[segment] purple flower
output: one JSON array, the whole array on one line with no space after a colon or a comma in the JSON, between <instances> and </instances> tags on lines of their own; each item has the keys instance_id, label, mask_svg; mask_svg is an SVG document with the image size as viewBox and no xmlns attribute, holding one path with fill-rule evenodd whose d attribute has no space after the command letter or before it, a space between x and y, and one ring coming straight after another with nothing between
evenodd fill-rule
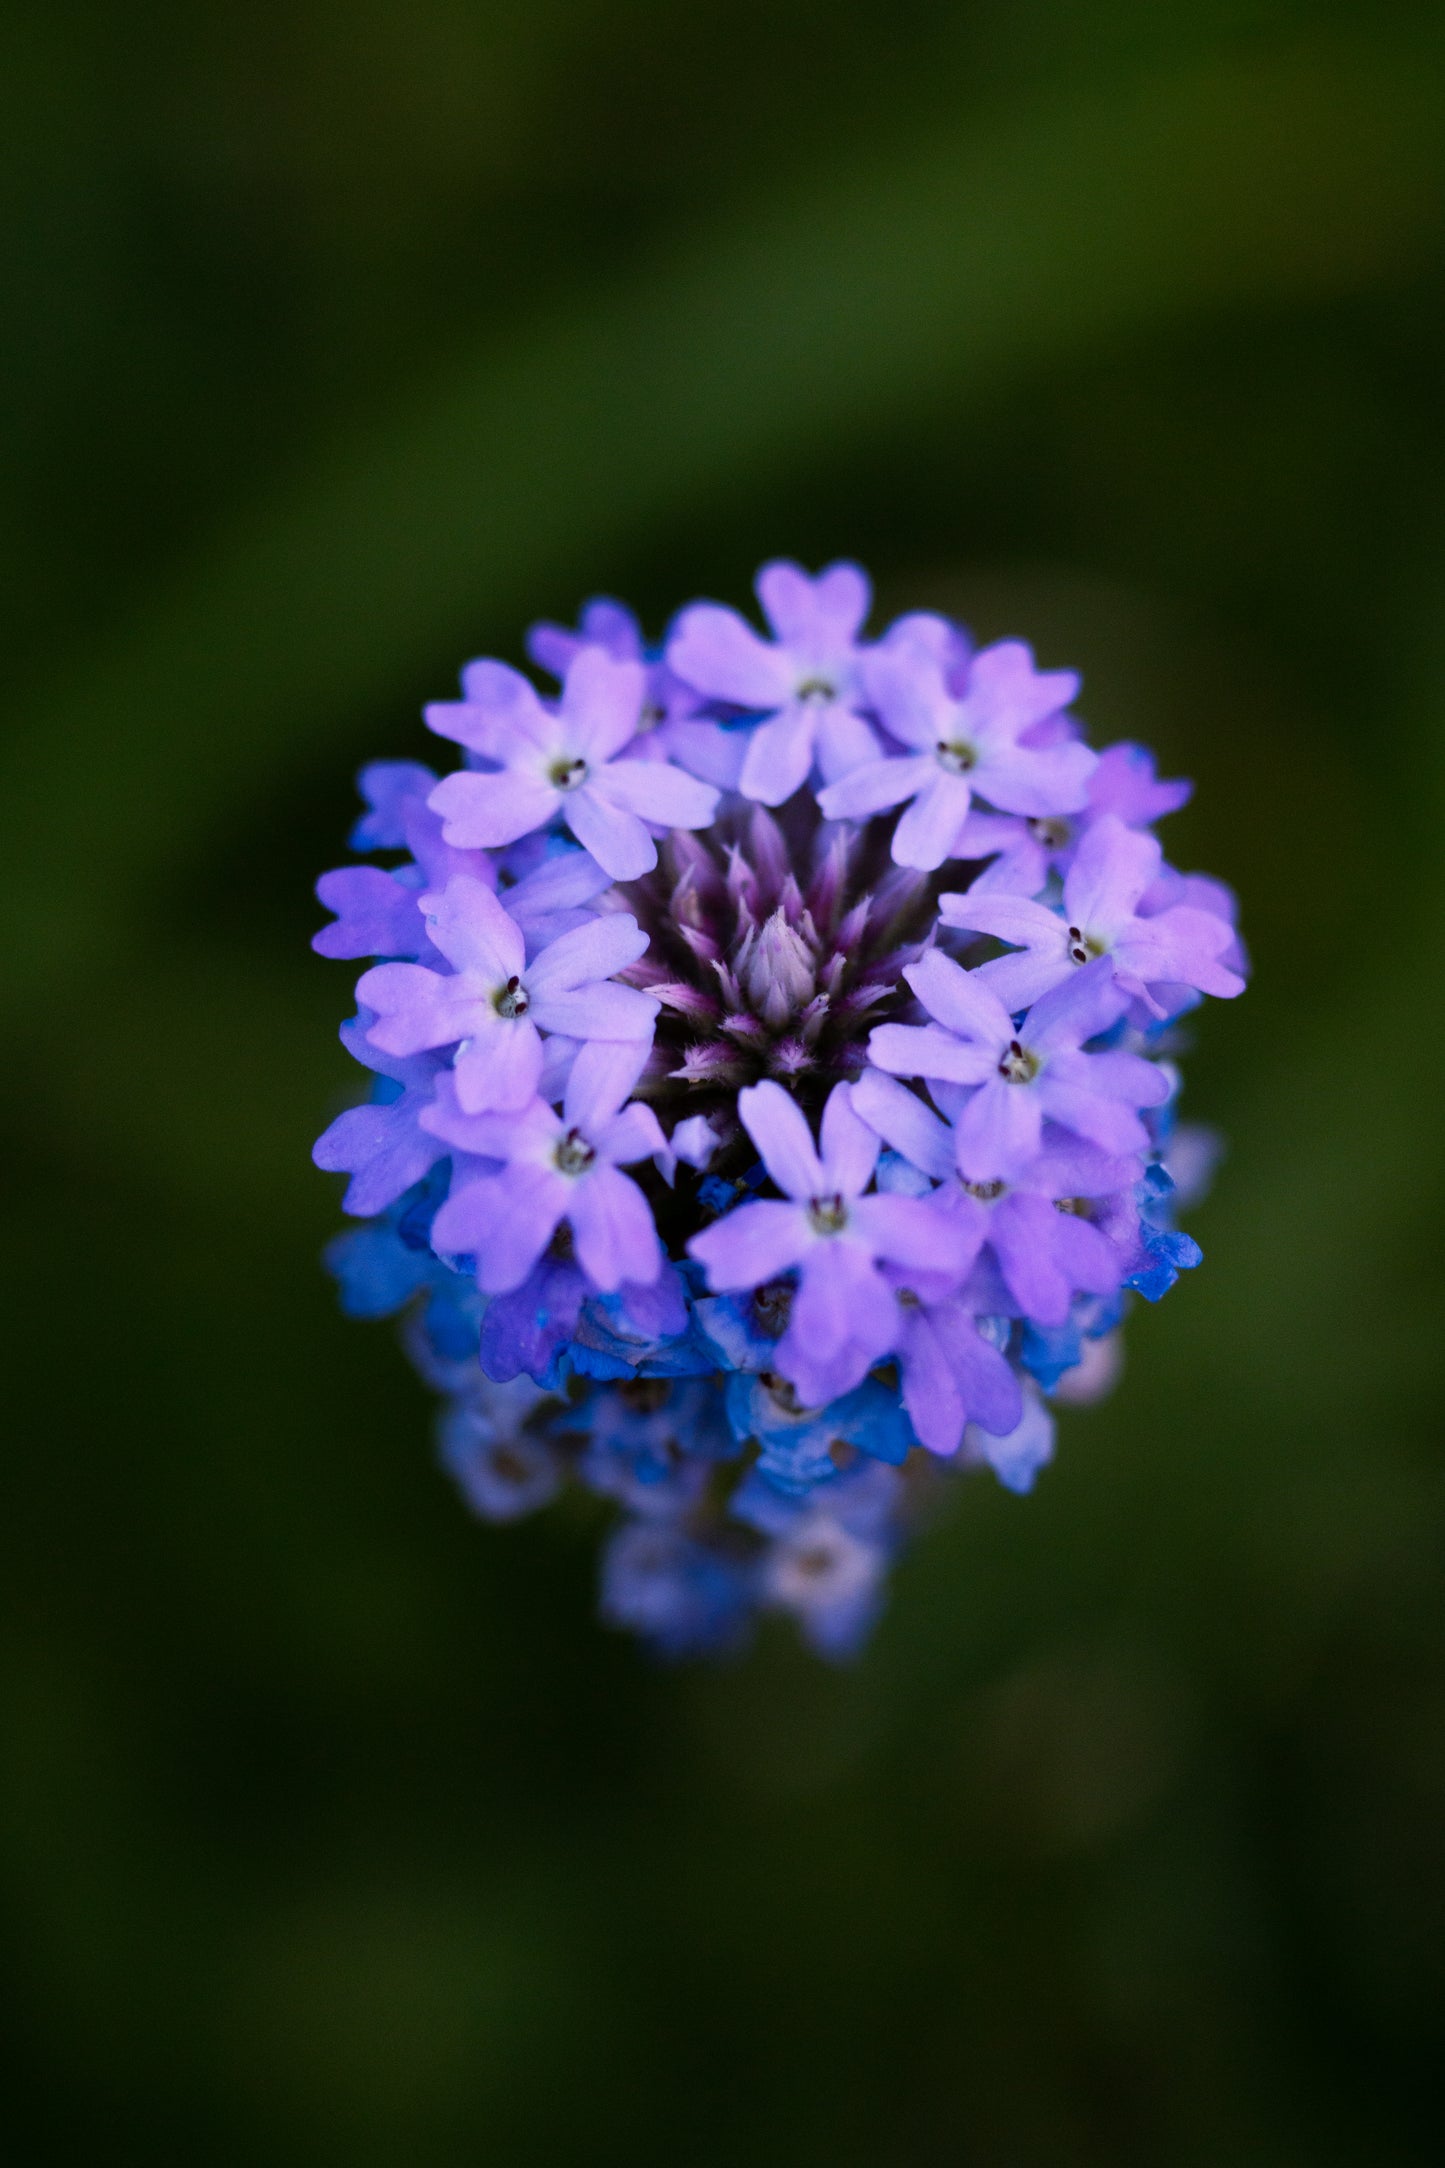
<instances>
[{"instance_id":1,"label":"purple flower","mask_svg":"<svg viewBox=\"0 0 1445 2168\"><path fill-rule=\"evenodd\" d=\"M971 1425L965 1440L964 1457L973 1463L991 1466L1003 1486L1022 1495L1031 1490L1040 1469L1054 1457L1054 1421L1034 1386L1025 1387L1021 1419L1009 1434L999 1438Z\"/></svg>"},{"instance_id":2,"label":"purple flower","mask_svg":"<svg viewBox=\"0 0 1445 2168\"><path fill-rule=\"evenodd\" d=\"M1145 1151L1150 1141L1135 1109L1162 1104L1171 1093L1168 1078L1155 1064L1121 1051L1085 1053L1083 1043L1115 1023L1124 1004L1105 958L1087 965L1041 1000L1017 1028L1003 1002L972 974L934 949L906 968L903 974L934 1022L921 1027L885 1023L870 1034L869 1060L893 1075L923 1077L965 1087L966 1097L956 1124L957 1166L967 1181L1014 1180L1039 1155L1045 1118L1109 1153Z\"/></svg>"},{"instance_id":3,"label":"purple flower","mask_svg":"<svg viewBox=\"0 0 1445 2168\"><path fill-rule=\"evenodd\" d=\"M949 619L915 611L867 641L868 580L847 562L813 575L777 560L757 578L766 630L709 603L684 609L658 647L621 603L593 599L575 626L533 625L527 653L559 682L550 695L499 661L475 661L427 721L466 755L445 781L415 761L368 767L352 847L401 857L327 873L317 891L336 916L314 947L370 960L344 1041L373 1074L371 1102L339 1116L314 1148L319 1164L351 1175L344 1208L371 1217L327 1251L349 1314L403 1314L402 1337L424 1379L447 1398L443 1456L479 1513L508 1520L580 1485L623 1515L604 1550L602 1612L671 1656L735 1648L761 1610L786 1611L822 1655L852 1656L877 1616L888 1565L927 1503L975 1465L1024 1492L1054 1447L1047 1397L1086 1399L1107 1387L1131 1297L1157 1301L1202 1254L1176 1223L1175 1175L1196 1185L1210 1148L1174 1122L1178 1075L1160 1026L1212 993L1238 993L1248 970L1227 889L1164 864L1151 829L1189 795L1130 743L1093 755L1072 713L1074 673L1041 671L1018 641L981 650Z\"/></svg>"},{"instance_id":4,"label":"purple flower","mask_svg":"<svg viewBox=\"0 0 1445 2168\"><path fill-rule=\"evenodd\" d=\"M344 1232L329 1242L322 1256L327 1269L336 1280L342 1313L356 1318L376 1318L402 1311L422 1289L434 1291L441 1280L452 1278L427 1249L404 1239L397 1224L403 1213L391 1213Z\"/></svg>"},{"instance_id":5,"label":"purple flower","mask_svg":"<svg viewBox=\"0 0 1445 2168\"><path fill-rule=\"evenodd\" d=\"M529 958L561 936L589 923L598 915L590 907L611 885L610 878L589 852L568 845L550 851L499 893L509 916L523 929ZM446 884L433 881L433 890Z\"/></svg>"},{"instance_id":6,"label":"purple flower","mask_svg":"<svg viewBox=\"0 0 1445 2168\"><path fill-rule=\"evenodd\" d=\"M443 1063L427 1052L404 1060L389 1056L369 1044L366 1036L372 1017L364 1013L342 1025L340 1037L354 1058L399 1089L387 1097L347 1110L334 1120L313 1147L313 1162L324 1170L352 1174L341 1208L351 1215L367 1217L383 1210L426 1174L447 1147L419 1127L419 1114L432 1102L437 1074Z\"/></svg>"},{"instance_id":7,"label":"purple flower","mask_svg":"<svg viewBox=\"0 0 1445 2168\"><path fill-rule=\"evenodd\" d=\"M684 829L704 828L713 818L718 791L667 762L617 758L639 727L647 673L639 662L614 660L600 648L587 646L570 663L558 707L545 707L526 677L498 662L475 662L464 675L464 702L431 705L425 713L429 726L498 765L494 772L459 771L443 779L427 802L443 817L445 841L459 847L501 847L549 823L557 815L614 880L634 879L657 864L656 846L644 822Z\"/></svg>"},{"instance_id":8,"label":"purple flower","mask_svg":"<svg viewBox=\"0 0 1445 2168\"><path fill-rule=\"evenodd\" d=\"M585 648L596 647L617 661L645 662L647 658L641 628L635 614L624 604L610 597L595 597L584 606L577 630L546 620L536 622L527 630L526 647L531 660L562 682L572 664Z\"/></svg>"},{"instance_id":9,"label":"purple flower","mask_svg":"<svg viewBox=\"0 0 1445 2168\"><path fill-rule=\"evenodd\" d=\"M975 1307L950 1284L950 1276L908 1271L892 1265L883 1268L899 1309L893 1344L899 1365L903 1400L919 1442L935 1453L951 1456L961 1446L965 1424L971 1421L994 1433L1006 1433L1017 1423L1021 1406L1018 1379L1003 1354L980 1335Z\"/></svg>"},{"instance_id":10,"label":"purple flower","mask_svg":"<svg viewBox=\"0 0 1445 2168\"><path fill-rule=\"evenodd\" d=\"M1051 1327L1065 1322L1075 1293L1114 1294L1130 1264L1088 1215L1094 1201L1131 1188L1141 1170L1138 1159L1114 1157L1046 1128L1044 1148L1010 1183L996 1178L961 1187L957 1178L958 1143L950 1126L894 1078L877 1069L866 1072L853 1088L854 1108L895 1152L944 1186L934 1195L937 1208L950 1214L967 1265L984 1249L992 1254L1001 1284L1002 1307ZM993 1429L987 1409L979 1419Z\"/></svg>"},{"instance_id":11,"label":"purple flower","mask_svg":"<svg viewBox=\"0 0 1445 2168\"><path fill-rule=\"evenodd\" d=\"M562 681L575 657L587 646L599 648L615 659L646 664L646 687L636 735L623 750L629 757L654 760L672 758L691 774L723 789L737 788L747 735L703 716L704 697L678 677L663 659L648 654L638 621L630 610L609 598L596 598L583 609L578 631L545 621L531 627L527 643L530 658Z\"/></svg>"},{"instance_id":12,"label":"purple flower","mask_svg":"<svg viewBox=\"0 0 1445 2168\"><path fill-rule=\"evenodd\" d=\"M488 1378L505 1383L525 1374L551 1388L558 1384L562 1354L578 1328L583 1305L592 1291L585 1276L573 1260L544 1255L517 1288L489 1299L481 1325L479 1345L480 1366Z\"/></svg>"},{"instance_id":13,"label":"purple flower","mask_svg":"<svg viewBox=\"0 0 1445 2168\"><path fill-rule=\"evenodd\" d=\"M438 779L430 769L415 763L379 763L362 772L361 785L376 809L359 823L351 838L355 847L410 848L414 860L392 871L370 866L345 867L322 875L315 893L337 919L312 938L315 952L334 958L381 957L436 962L422 909L424 891L442 891L451 879L464 874L496 890L499 866L487 852L455 850L444 841L441 818L425 804ZM507 906L534 949L593 915L585 908L610 885L610 878L585 851L566 847L523 870L507 891Z\"/></svg>"},{"instance_id":14,"label":"purple flower","mask_svg":"<svg viewBox=\"0 0 1445 2168\"><path fill-rule=\"evenodd\" d=\"M1182 806L1192 794L1192 784L1182 780L1164 781L1157 778L1153 756L1144 748L1124 740L1103 750L1089 779L1087 808L1074 818L1059 816L1030 819L972 809L951 854L961 859L993 860L971 884L973 894L996 891L1035 897L1044 889L1051 871L1066 872L1081 837L1097 817L1112 812L1130 828L1141 828Z\"/></svg>"},{"instance_id":15,"label":"purple flower","mask_svg":"<svg viewBox=\"0 0 1445 2168\"><path fill-rule=\"evenodd\" d=\"M734 1458L738 1450L725 1417L722 1394L715 1381L648 1379L600 1389L587 1405L590 1445L579 1465L579 1477L590 1488L617 1501L643 1517L674 1515L699 1501L708 1487L711 1462Z\"/></svg>"},{"instance_id":16,"label":"purple flower","mask_svg":"<svg viewBox=\"0 0 1445 2168\"><path fill-rule=\"evenodd\" d=\"M1193 783L1183 779L1165 780L1158 778L1153 754L1146 748L1128 741L1120 741L1102 750L1090 781L1089 815L1114 814L1130 828L1143 829L1184 806L1192 795Z\"/></svg>"},{"instance_id":17,"label":"purple flower","mask_svg":"<svg viewBox=\"0 0 1445 2168\"><path fill-rule=\"evenodd\" d=\"M377 867L365 865L339 868L324 873L316 883L316 896L336 918L313 936L311 946L316 953L332 959L352 959L368 956L416 959L429 948L425 925L418 907L418 891L392 872Z\"/></svg>"},{"instance_id":18,"label":"purple flower","mask_svg":"<svg viewBox=\"0 0 1445 2168\"><path fill-rule=\"evenodd\" d=\"M770 1369L756 1374L738 1373L727 1379L727 1415L740 1445L754 1440L760 1449L749 1479L796 1498L838 1478L840 1461L850 1457L848 1448L896 1466L905 1462L914 1438L896 1391L871 1374L840 1397L816 1406L803 1406L790 1380Z\"/></svg>"},{"instance_id":19,"label":"purple flower","mask_svg":"<svg viewBox=\"0 0 1445 2168\"><path fill-rule=\"evenodd\" d=\"M754 1287L795 1266L801 1275L787 1330L778 1344L777 1367L795 1385L805 1405L819 1406L849 1390L893 1344L898 1308L878 1268L881 1259L914 1269L947 1267L954 1244L948 1224L926 1200L894 1195L864 1196L878 1159L879 1139L855 1113L847 1085L834 1087L823 1113L820 1158L803 1113L779 1084L764 1082L739 1092L738 1113L785 1201L763 1200L742 1205L692 1239L688 1250L705 1265L711 1286L722 1292Z\"/></svg>"},{"instance_id":20,"label":"purple flower","mask_svg":"<svg viewBox=\"0 0 1445 2168\"><path fill-rule=\"evenodd\" d=\"M878 754L878 739L866 716L867 701L860 674L858 637L869 610L872 592L866 575L855 565L837 562L812 579L795 563L775 560L760 571L755 590L775 640L765 641L735 610L699 603L682 611L667 647L667 662L676 676L711 698L765 716L750 736L737 784L744 796L770 806L782 804L806 781L815 763L830 782Z\"/></svg>"},{"instance_id":21,"label":"purple flower","mask_svg":"<svg viewBox=\"0 0 1445 2168\"><path fill-rule=\"evenodd\" d=\"M458 1101L465 1114L521 1110L537 1090L543 1072L542 1030L576 1040L650 1041L659 1003L639 990L611 983L611 975L643 954L649 939L626 913L595 918L558 937L527 963L522 930L485 884L464 876L422 902L433 944L455 969L447 976L411 963L385 963L362 975L357 997L378 1013L369 1035L371 1045L397 1056L457 1043L455 1070Z\"/></svg>"},{"instance_id":22,"label":"purple flower","mask_svg":"<svg viewBox=\"0 0 1445 2168\"><path fill-rule=\"evenodd\" d=\"M1172 1181L1163 1165L1155 1161L1145 1169L1139 1182L1128 1190L1099 1201L1097 1215L1099 1223L1124 1261L1124 1284L1156 1302L1176 1283L1180 1272L1197 1268L1204 1255L1192 1237L1172 1225L1176 1201Z\"/></svg>"},{"instance_id":23,"label":"purple flower","mask_svg":"<svg viewBox=\"0 0 1445 2168\"><path fill-rule=\"evenodd\" d=\"M705 1115L686 1116L672 1131L671 1144L676 1157L699 1172L704 1171L717 1150L720 1142L719 1134Z\"/></svg>"},{"instance_id":24,"label":"purple flower","mask_svg":"<svg viewBox=\"0 0 1445 2168\"><path fill-rule=\"evenodd\" d=\"M669 1156L657 1116L640 1102L625 1105L646 1060L647 1048L595 1041L580 1050L570 1075L561 1116L539 1099L516 1114L467 1115L441 1095L424 1119L434 1134L472 1154L503 1161L502 1171L463 1184L444 1203L433 1226L434 1246L443 1253L476 1256L478 1284L485 1293L502 1294L522 1286L564 1220L571 1228L578 1262L596 1288L611 1293L626 1282L652 1283L661 1271L662 1253L647 1198L621 1166L655 1155Z\"/></svg>"},{"instance_id":25,"label":"purple flower","mask_svg":"<svg viewBox=\"0 0 1445 2168\"><path fill-rule=\"evenodd\" d=\"M1094 821L1080 843L1064 879L1062 913L1022 897L997 893L947 893L939 897L939 916L945 924L989 934L1022 950L980 965L974 975L1013 1012L1024 1009L1097 958L1106 957L1117 985L1161 1016L1170 1013L1150 988L1176 985L1229 998L1243 991L1245 981L1221 960L1235 942L1232 925L1210 912L1181 902L1147 918L1139 915L1139 903L1158 876L1162 853L1157 838L1130 828L1111 812Z\"/></svg>"},{"instance_id":26,"label":"purple flower","mask_svg":"<svg viewBox=\"0 0 1445 2168\"><path fill-rule=\"evenodd\" d=\"M451 852L442 841L440 820L426 809L426 797L438 782L433 770L417 762L378 763L363 769L358 784L371 809L354 827L350 841L354 849L411 849L415 862L390 871L371 866L349 866L323 874L316 885L317 897L337 918L313 937L312 948L324 956L349 959L365 956L416 958L433 955L419 906L421 893L427 886L440 887L455 873L467 872L495 888L497 871L486 854Z\"/></svg>"},{"instance_id":27,"label":"purple flower","mask_svg":"<svg viewBox=\"0 0 1445 2168\"><path fill-rule=\"evenodd\" d=\"M957 841L975 793L1006 812L1037 817L1062 814L1083 807L1096 755L1071 736L1044 744L1028 741L1028 732L1060 713L1077 694L1079 680L1074 672L1039 673L1026 645L1004 641L975 654L967 669L966 689L958 695L944 661L915 644L881 648L869 660L867 677L875 707L892 734L914 751L861 764L819 794L819 805L828 819L864 817L908 800L891 845L895 862L931 871L957 852Z\"/></svg>"},{"instance_id":28,"label":"purple flower","mask_svg":"<svg viewBox=\"0 0 1445 2168\"><path fill-rule=\"evenodd\" d=\"M407 806L424 800L437 781L435 773L422 763L408 761L373 761L362 769L356 781L369 810L355 823L348 842L354 851L403 848L408 843L405 822Z\"/></svg>"},{"instance_id":29,"label":"purple flower","mask_svg":"<svg viewBox=\"0 0 1445 2168\"><path fill-rule=\"evenodd\" d=\"M589 1376L626 1377L630 1372L646 1380L700 1375L710 1367L699 1339L692 1332L686 1285L677 1265L667 1261L656 1279L647 1285L628 1283L612 1294L600 1295L590 1290L587 1308L576 1331L573 1359ZM654 1164L669 1182L675 1173L667 1158L654 1155Z\"/></svg>"},{"instance_id":30,"label":"purple flower","mask_svg":"<svg viewBox=\"0 0 1445 2168\"><path fill-rule=\"evenodd\" d=\"M971 892L998 891L1032 897L1044 890L1052 867L1072 834L1072 824L1065 818L1030 819L984 811L974 804L958 833L950 856L965 861L989 861L970 883Z\"/></svg>"}]
</instances>

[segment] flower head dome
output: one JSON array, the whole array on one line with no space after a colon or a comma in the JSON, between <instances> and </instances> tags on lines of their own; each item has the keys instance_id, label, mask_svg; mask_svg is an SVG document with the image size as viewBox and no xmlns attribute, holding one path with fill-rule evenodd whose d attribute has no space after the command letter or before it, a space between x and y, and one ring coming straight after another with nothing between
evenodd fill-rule
<instances>
[{"instance_id":1,"label":"flower head dome","mask_svg":"<svg viewBox=\"0 0 1445 2168\"><path fill-rule=\"evenodd\" d=\"M413 761L367 767L354 848L392 858L325 874L317 890L335 917L313 944L328 956L371 959L342 1039L373 1078L369 1101L340 1115L315 1146L317 1164L350 1176L343 1208L363 1223L328 1252L351 1314L406 1313L408 1347L443 1397L442 1455L477 1513L511 1521L577 1484L621 1514L602 1561L602 1613L671 1656L733 1648L766 1610L785 1611L823 1656L853 1655L879 1612L891 1556L951 1474L987 1465L1008 1489L1027 1491L1054 1449L1050 1400L1079 1401L1109 1388L1129 1292L1157 1300L1201 1254L1170 1214L1211 1156L1206 1134L1176 1126L1178 1018L1204 997L1240 993L1246 969L1226 889L1167 867L1152 826L1187 797L1136 745L1091 750L1071 712L1078 677L1040 668L1020 641L977 649L960 626L916 612L869 639L867 577L843 563L814 576L780 561L758 575L765 631L714 603L685 608L658 649L619 603L591 603L576 628L534 626L528 649L554 690L495 660L468 665L460 698L425 710L432 730L464 747L464 764L444 777Z\"/></svg>"}]
</instances>

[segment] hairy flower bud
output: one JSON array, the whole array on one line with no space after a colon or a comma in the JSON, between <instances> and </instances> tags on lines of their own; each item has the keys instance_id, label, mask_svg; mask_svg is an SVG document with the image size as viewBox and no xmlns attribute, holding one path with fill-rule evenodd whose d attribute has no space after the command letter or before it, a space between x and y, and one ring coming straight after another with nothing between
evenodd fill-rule
<instances>
[{"instance_id":1,"label":"hairy flower bud","mask_svg":"<svg viewBox=\"0 0 1445 2168\"><path fill-rule=\"evenodd\" d=\"M775 1031L780 1031L812 999L815 989L814 956L808 943L796 928L789 924L780 905L772 912L753 941L748 959L740 975L753 1010Z\"/></svg>"}]
</instances>

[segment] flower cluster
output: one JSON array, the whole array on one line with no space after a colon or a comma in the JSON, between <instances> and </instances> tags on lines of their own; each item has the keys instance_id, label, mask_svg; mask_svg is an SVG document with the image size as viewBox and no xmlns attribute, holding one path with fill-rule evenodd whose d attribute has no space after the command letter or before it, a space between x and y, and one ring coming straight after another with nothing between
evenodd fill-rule
<instances>
[{"instance_id":1,"label":"flower cluster","mask_svg":"<svg viewBox=\"0 0 1445 2168\"><path fill-rule=\"evenodd\" d=\"M328 1256L352 1315L406 1314L411 1351L444 1400L442 1455L472 1506L490 1520L513 1520L577 1485L615 1505L602 1568L602 1613L673 1655L736 1645L762 1609L787 1610L824 1655L855 1651L876 1615L890 1558L953 1471L981 1466L1022 1492L1053 1452L1052 1402L1094 1398L1117 1371L1117 1330L1130 1289L1155 1301L1201 1256L1171 1210L1208 1173L1209 1138L1175 1125L1177 1019L1203 997L1239 994L1245 966L1226 889L1166 865L1152 827L1189 795L1132 743L1093 752L1072 712L1077 676L1039 669L1021 642L976 647L956 623L918 612L867 639L868 581L849 563L816 576L778 561L756 583L767 632L711 603L684 608L656 650L622 606L594 601L575 630L537 625L528 652L557 690L491 659L464 670L461 699L428 707L428 726L464 751L445 778L414 762L369 766L353 848L387 857L324 875L317 892L335 916L313 944L331 958L370 958L343 1041L374 1077L370 1100L334 1120L314 1149L318 1165L350 1176L343 1209L363 1221Z\"/></svg>"}]
</instances>

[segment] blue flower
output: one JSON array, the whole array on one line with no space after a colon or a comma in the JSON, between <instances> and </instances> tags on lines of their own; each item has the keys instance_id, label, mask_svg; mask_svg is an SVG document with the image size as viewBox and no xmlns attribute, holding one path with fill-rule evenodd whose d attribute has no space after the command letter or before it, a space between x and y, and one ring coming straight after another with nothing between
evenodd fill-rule
<instances>
[{"instance_id":1,"label":"blue flower","mask_svg":"<svg viewBox=\"0 0 1445 2168\"><path fill-rule=\"evenodd\" d=\"M1124 1283L1155 1303L1173 1287L1182 1271L1195 1269L1203 1262L1203 1253L1195 1239L1170 1224L1175 1184L1163 1165L1156 1163L1147 1168L1134 1194L1138 1259Z\"/></svg>"},{"instance_id":2,"label":"blue flower","mask_svg":"<svg viewBox=\"0 0 1445 2168\"><path fill-rule=\"evenodd\" d=\"M712 1464L735 1458L740 1450L726 1417L720 1380L714 1375L705 1380L635 1380L629 1384L595 1389L582 1411L588 1443L578 1467L580 1480L645 1517L677 1514L700 1502L708 1487Z\"/></svg>"},{"instance_id":3,"label":"blue flower","mask_svg":"<svg viewBox=\"0 0 1445 2168\"><path fill-rule=\"evenodd\" d=\"M357 1318L379 1318L397 1313L422 1288L435 1282L437 1265L428 1253L422 1253L400 1240L393 1215L335 1237L324 1250L324 1263L338 1283L339 1301L344 1314Z\"/></svg>"},{"instance_id":4,"label":"blue flower","mask_svg":"<svg viewBox=\"0 0 1445 2168\"><path fill-rule=\"evenodd\" d=\"M757 1471L782 1491L803 1492L834 1479L838 1471L839 1449L850 1449L901 1466L914 1439L897 1390L872 1377L823 1407L803 1407L789 1381L773 1373L733 1373L726 1382L727 1415L739 1444L757 1443Z\"/></svg>"},{"instance_id":5,"label":"blue flower","mask_svg":"<svg viewBox=\"0 0 1445 2168\"><path fill-rule=\"evenodd\" d=\"M734 1557L687 1534L683 1529L659 1520L623 1522L603 1553L600 1610L605 1622L638 1632L658 1653L672 1658L721 1653L739 1645L746 1636L757 1581L752 1559L742 1555Z\"/></svg>"}]
</instances>

